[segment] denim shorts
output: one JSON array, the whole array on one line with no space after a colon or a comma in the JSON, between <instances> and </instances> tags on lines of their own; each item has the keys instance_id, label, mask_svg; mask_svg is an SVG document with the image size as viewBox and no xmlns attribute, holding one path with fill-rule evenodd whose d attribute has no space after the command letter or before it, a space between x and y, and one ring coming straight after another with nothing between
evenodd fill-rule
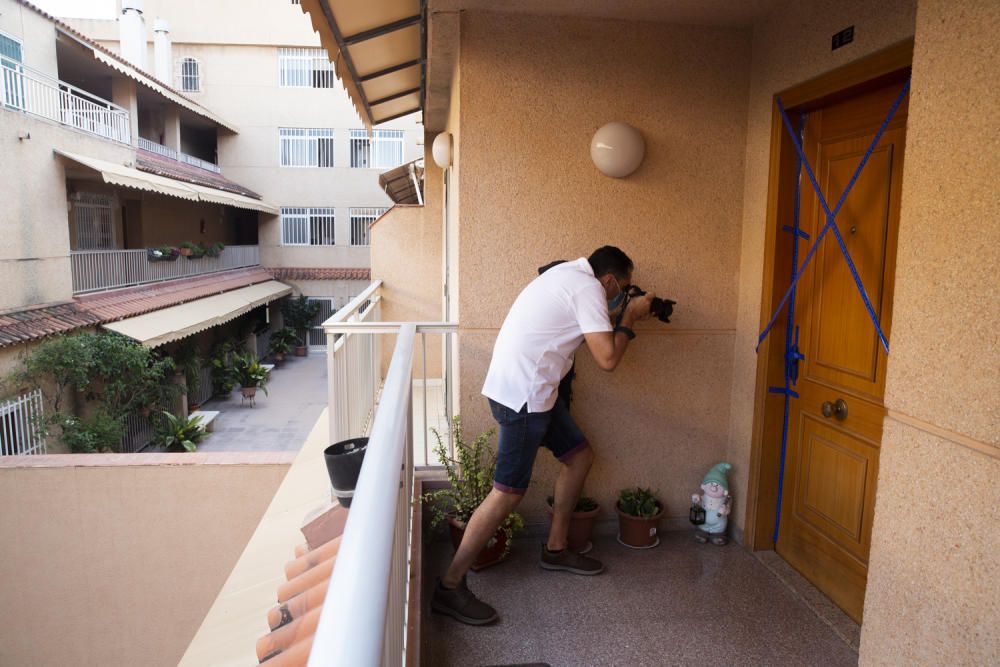
<instances>
[{"instance_id":1,"label":"denim shorts","mask_svg":"<svg viewBox=\"0 0 1000 667\"><path fill-rule=\"evenodd\" d=\"M519 412L489 399L489 403L494 417L499 425L499 439L497 463L493 487L503 492L523 495L528 487L536 454L540 445L547 447L559 461L566 462L575 454L589 446L587 440L573 420L562 399L558 399L550 411L538 413L528 413L526 404Z\"/></svg>"}]
</instances>

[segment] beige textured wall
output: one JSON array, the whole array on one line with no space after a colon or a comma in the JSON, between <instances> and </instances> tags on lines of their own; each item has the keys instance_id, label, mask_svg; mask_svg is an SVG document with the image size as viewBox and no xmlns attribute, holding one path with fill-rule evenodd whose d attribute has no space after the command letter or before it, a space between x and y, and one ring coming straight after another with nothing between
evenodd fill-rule
<instances>
[{"instance_id":1,"label":"beige textured wall","mask_svg":"<svg viewBox=\"0 0 1000 667\"><path fill-rule=\"evenodd\" d=\"M143 192L141 210L142 232L142 245L147 247L164 244L178 244L185 241L201 243L209 243L221 241L229 245L235 244L237 240L236 223L221 205L202 202L195 202ZM201 221L204 221L204 233L201 232Z\"/></svg>"},{"instance_id":2,"label":"beige textured wall","mask_svg":"<svg viewBox=\"0 0 1000 667\"><path fill-rule=\"evenodd\" d=\"M442 321L442 281L441 277L442 227L440 216L440 201L435 207L430 200L426 206L395 206L372 227L372 280L383 280L381 314L382 321ZM429 378L442 378L441 355L442 351L441 336L427 336L427 373ZM383 357L383 369L387 370L394 344L388 336L382 347ZM423 377L422 348L418 347L414 362L414 376Z\"/></svg>"},{"instance_id":3,"label":"beige textured wall","mask_svg":"<svg viewBox=\"0 0 1000 667\"><path fill-rule=\"evenodd\" d=\"M1000 159L995 143L1000 120L996 82L1000 53L995 36L1000 27L1000 5L986 0L921 1L917 14L913 82L909 111L891 348L885 398L890 411L883 436L871 560L860 656L862 665L918 664L1000 665L1000 599L996 577L1000 569L1000 413L1000 351L996 323L1000 315L1000 226L997 183Z\"/></svg>"},{"instance_id":4,"label":"beige textured wall","mask_svg":"<svg viewBox=\"0 0 1000 667\"><path fill-rule=\"evenodd\" d=\"M142 665L147 667L176 665L244 547L292 462L289 454L234 454L154 455L70 455L55 457L9 457L0 462L0 500L7 509L0 520L2 611L6 626L0 642L0 664L45 666L84 665Z\"/></svg>"},{"instance_id":5,"label":"beige textured wall","mask_svg":"<svg viewBox=\"0 0 1000 667\"><path fill-rule=\"evenodd\" d=\"M610 509L619 489L630 484L650 485L659 490L671 517L686 516L690 495L706 470L726 455L740 229L750 36L745 30L465 12L462 17L461 156L462 195L460 252L461 372L461 408L470 432L493 425L481 389L496 333L517 293L537 274L537 267L557 258L575 259L606 243L622 247L636 262L635 282L679 302L672 325L654 321L641 325L621 367L611 375L598 371L586 349L579 353L574 413L599 456L585 490ZM615 119L632 123L643 133L647 147L645 162L633 176L619 181L600 175L589 158L589 143L596 128ZM551 456L540 453L525 509L531 519L541 519L541 503L551 486L555 467Z\"/></svg>"},{"instance_id":6,"label":"beige textured wall","mask_svg":"<svg viewBox=\"0 0 1000 667\"><path fill-rule=\"evenodd\" d=\"M773 94L873 53L913 35L916 0L898 0L876 3L859 0L807 0L799 2L784 0L776 5L771 15L754 25L751 78L747 127L742 225L739 256L739 305L736 321L733 381L731 387L731 420L727 458L735 466L730 473L731 492L735 495L734 527L742 534L747 511L746 500L752 435L757 357L754 350L760 325L771 122ZM855 25L855 42L835 51L830 50L830 36L849 25Z\"/></svg>"}]
</instances>

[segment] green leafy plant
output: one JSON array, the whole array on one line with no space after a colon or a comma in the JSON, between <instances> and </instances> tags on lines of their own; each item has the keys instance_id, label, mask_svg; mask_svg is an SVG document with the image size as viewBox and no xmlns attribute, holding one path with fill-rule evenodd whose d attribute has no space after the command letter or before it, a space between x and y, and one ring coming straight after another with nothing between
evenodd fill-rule
<instances>
[{"instance_id":1,"label":"green leafy plant","mask_svg":"<svg viewBox=\"0 0 1000 667\"><path fill-rule=\"evenodd\" d=\"M304 294L297 297L290 297L282 302L281 309L284 319L285 325L295 331L299 336L298 340L305 344L306 330L311 327L320 310L320 303L316 301L310 301Z\"/></svg>"},{"instance_id":2,"label":"green leafy plant","mask_svg":"<svg viewBox=\"0 0 1000 667\"><path fill-rule=\"evenodd\" d=\"M201 423L202 419L201 415L193 415L187 418L180 418L167 411L162 411L160 419L155 420L155 432L154 443L169 451L195 451L199 442L205 437L206 433Z\"/></svg>"},{"instance_id":3,"label":"green leafy plant","mask_svg":"<svg viewBox=\"0 0 1000 667\"><path fill-rule=\"evenodd\" d=\"M176 370L184 375L187 388L187 393L189 397L197 395L201 386L201 370L203 361L198 352L198 346L189 338L179 345L172 357Z\"/></svg>"},{"instance_id":4,"label":"green leafy plant","mask_svg":"<svg viewBox=\"0 0 1000 667\"><path fill-rule=\"evenodd\" d=\"M179 255L178 249L170 246L160 246L162 247L151 248L147 248L147 257L148 261L171 261L176 260Z\"/></svg>"},{"instance_id":5,"label":"green leafy plant","mask_svg":"<svg viewBox=\"0 0 1000 667\"><path fill-rule=\"evenodd\" d=\"M49 408L45 431L52 426L60 426L64 443L74 452L118 451L125 416L147 408L167 407L177 396L177 387L168 381L175 368L174 362L123 336L109 333L80 333L66 336L55 336L44 341L23 358L21 368L7 379L21 387L39 387ZM64 404L68 398L78 406L79 410L67 409ZM90 416L77 417L77 413Z\"/></svg>"},{"instance_id":6,"label":"green leafy plant","mask_svg":"<svg viewBox=\"0 0 1000 667\"><path fill-rule=\"evenodd\" d=\"M214 394L218 396L228 396L238 383L234 377L233 360L238 353L239 345L235 340L228 340L217 344L213 348L210 360Z\"/></svg>"},{"instance_id":7,"label":"green leafy plant","mask_svg":"<svg viewBox=\"0 0 1000 667\"><path fill-rule=\"evenodd\" d=\"M203 257L206 253L204 246L200 244L189 241L185 241L178 246L182 249L189 251L188 255L189 259L195 259Z\"/></svg>"},{"instance_id":8,"label":"green leafy plant","mask_svg":"<svg viewBox=\"0 0 1000 667\"><path fill-rule=\"evenodd\" d=\"M451 431L451 441L454 457L450 455L442 436L436 429L432 429L436 439L433 451L444 468L451 488L434 490L423 494L422 498L430 506L432 527L451 517L464 525L468 522L476 508L483 502L492 489L496 463L496 455L489 444L497 429L492 429L479 435L470 443L466 442L463 435L460 416L455 415ZM519 513L511 512L500 527L507 536L504 558L509 553L514 533L524 528L523 518Z\"/></svg>"},{"instance_id":9,"label":"green leafy plant","mask_svg":"<svg viewBox=\"0 0 1000 667\"><path fill-rule=\"evenodd\" d=\"M271 337L269 344L269 350L272 354L277 353L285 354L300 340L293 329L285 327L274 332Z\"/></svg>"},{"instance_id":10,"label":"green leafy plant","mask_svg":"<svg viewBox=\"0 0 1000 667\"><path fill-rule=\"evenodd\" d=\"M205 255L209 257L219 257L226 246L221 242L217 242L206 245L202 246Z\"/></svg>"},{"instance_id":11,"label":"green leafy plant","mask_svg":"<svg viewBox=\"0 0 1000 667\"><path fill-rule=\"evenodd\" d=\"M662 508L662 504L657 500L653 492L648 488L635 487L621 490L618 499L618 508L624 513L633 516L644 518L651 518L660 512Z\"/></svg>"},{"instance_id":12,"label":"green leafy plant","mask_svg":"<svg viewBox=\"0 0 1000 667\"><path fill-rule=\"evenodd\" d=\"M62 440L69 448L72 453L91 453L114 452L119 450L124 433L124 427L122 421L113 417L103 411L99 411L86 418L80 418L72 416L59 415L56 420L62 431Z\"/></svg>"},{"instance_id":13,"label":"green leafy plant","mask_svg":"<svg viewBox=\"0 0 1000 667\"><path fill-rule=\"evenodd\" d=\"M587 512L592 511L598 508L598 503L589 497L580 495L573 512ZM550 507L554 507L554 496L551 495L547 497L547 502Z\"/></svg>"},{"instance_id":14,"label":"green leafy plant","mask_svg":"<svg viewBox=\"0 0 1000 667\"><path fill-rule=\"evenodd\" d=\"M264 368L255 355L249 354L243 355L235 355L233 361L233 378L241 387L245 388L256 387L264 391L266 396L268 392L266 386L270 373L269 369Z\"/></svg>"}]
</instances>

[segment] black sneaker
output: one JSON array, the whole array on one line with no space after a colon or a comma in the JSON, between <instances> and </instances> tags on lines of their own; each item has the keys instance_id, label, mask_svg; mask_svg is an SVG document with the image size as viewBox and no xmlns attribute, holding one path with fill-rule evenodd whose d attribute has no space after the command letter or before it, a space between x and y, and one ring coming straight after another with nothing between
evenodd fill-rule
<instances>
[{"instance_id":1,"label":"black sneaker","mask_svg":"<svg viewBox=\"0 0 1000 667\"><path fill-rule=\"evenodd\" d=\"M567 548L555 553L549 551L543 543L540 565L543 569L558 571L566 571L576 574L590 576L600 574L604 569L603 564L597 560L574 552Z\"/></svg>"},{"instance_id":2,"label":"black sneaker","mask_svg":"<svg viewBox=\"0 0 1000 667\"><path fill-rule=\"evenodd\" d=\"M478 599L468 588L465 577L463 577L456 589L445 589L438 579L431 601L431 607L433 611L451 616L457 620L470 625L484 625L496 621L499 617L495 609Z\"/></svg>"}]
</instances>

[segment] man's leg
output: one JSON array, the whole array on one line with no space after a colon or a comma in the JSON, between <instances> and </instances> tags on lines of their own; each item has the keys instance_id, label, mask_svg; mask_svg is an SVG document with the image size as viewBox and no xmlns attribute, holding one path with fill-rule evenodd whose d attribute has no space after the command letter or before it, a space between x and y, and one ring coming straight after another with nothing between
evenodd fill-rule
<instances>
[{"instance_id":1,"label":"man's leg","mask_svg":"<svg viewBox=\"0 0 1000 667\"><path fill-rule=\"evenodd\" d=\"M551 551L558 551L567 547L567 538L571 517L594 459L593 451L589 446L572 455L568 460L562 462L562 466L556 481L555 488L552 521L547 543L547 548Z\"/></svg>"},{"instance_id":2,"label":"man's leg","mask_svg":"<svg viewBox=\"0 0 1000 667\"><path fill-rule=\"evenodd\" d=\"M465 530L461 544L455 555L447 572L440 581L445 588L455 588L466 574L476 557L494 535L508 515L516 508L523 496L519 494L504 492L494 488L483 502L474 512Z\"/></svg>"}]
</instances>

